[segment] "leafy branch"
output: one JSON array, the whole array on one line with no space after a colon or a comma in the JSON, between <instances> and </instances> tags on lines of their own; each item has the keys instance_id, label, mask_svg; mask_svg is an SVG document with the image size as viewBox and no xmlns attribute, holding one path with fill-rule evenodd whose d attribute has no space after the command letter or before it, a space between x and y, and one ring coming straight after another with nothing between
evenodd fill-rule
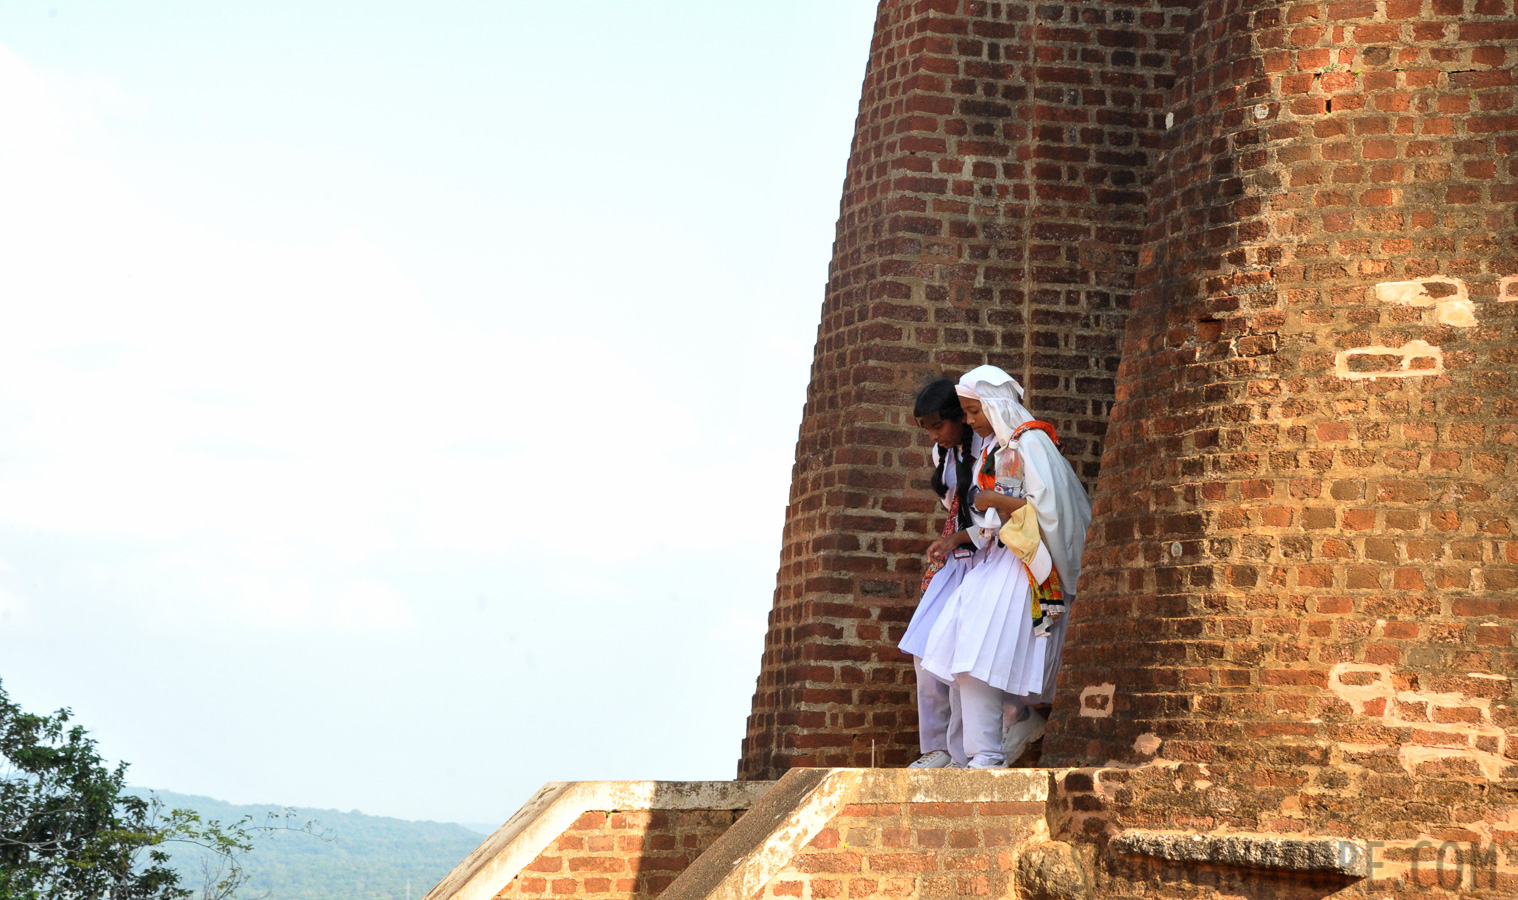
<instances>
[{"instance_id":1,"label":"leafy branch","mask_svg":"<svg viewBox=\"0 0 1518 900\"><path fill-rule=\"evenodd\" d=\"M109 769L85 729L69 725L71 713L67 708L45 716L25 713L0 689L0 854L0 900L191 900L197 892L182 884L168 852L175 845L193 846L202 851L203 882L198 900L230 900L249 879L242 858L253 848L255 838L275 831L304 833L326 841L333 839L317 822L303 821L294 810L271 812L261 820L249 815L228 824L182 809L167 809L155 795L146 798L125 792L126 764Z\"/></svg>"}]
</instances>

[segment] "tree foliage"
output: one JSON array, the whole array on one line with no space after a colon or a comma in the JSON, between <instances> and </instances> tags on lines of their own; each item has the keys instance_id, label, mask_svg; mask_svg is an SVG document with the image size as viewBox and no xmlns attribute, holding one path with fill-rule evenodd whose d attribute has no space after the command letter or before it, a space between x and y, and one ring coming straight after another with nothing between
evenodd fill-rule
<instances>
[{"instance_id":1,"label":"tree foliage","mask_svg":"<svg viewBox=\"0 0 1518 900\"><path fill-rule=\"evenodd\" d=\"M239 859L252 848L252 832L282 825L259 825L247 818L227 825L183 809L166 810L158 799L125 793L126 763L109 769L85 728L69 725L71 714L66 708L49 715L28 714L13 703L0 685L0 900L187 900L198 894L202 900L225 900L246 880ZM198 891L182 884L180 875L170 866L169 847L175 844L194 844L207 852L206 880Z\"/></svg>"}]
</instances>

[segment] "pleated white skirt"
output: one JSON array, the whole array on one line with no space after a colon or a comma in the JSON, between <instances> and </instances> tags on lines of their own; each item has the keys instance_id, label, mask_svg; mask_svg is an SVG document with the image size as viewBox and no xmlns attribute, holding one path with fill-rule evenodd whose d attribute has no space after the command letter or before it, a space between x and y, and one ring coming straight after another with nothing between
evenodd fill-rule
<instances>
[{"instance_id":1,"label":"pleated white skirt","mask_svg":"<svg viewBox=\"0 0 1518 900\"><path fill-rule=\"evenodd\" d=\"M924 656L928 636L949 598L957 590L979 555L968 558L957 558L951 554L942 568L934 574L917 607L899 646L902 651L917 657Z\"/></svg>"},{"instance_id":2,"label":"pleated white skirt","mask_svg":"<svg viewBox=\"0 0 1518 900\"><path fill-rule=\"evenodd\" d=\"M922 652L923 668L940 679L951 682L958 674L966 674L1012 695L1043 695L1046 684L1045 650L1049 639L1034 639L1031 615L1031 593L1024 564L1011 551L996 543L963 579L938 612Z\"/></svg>"}]
</instances>

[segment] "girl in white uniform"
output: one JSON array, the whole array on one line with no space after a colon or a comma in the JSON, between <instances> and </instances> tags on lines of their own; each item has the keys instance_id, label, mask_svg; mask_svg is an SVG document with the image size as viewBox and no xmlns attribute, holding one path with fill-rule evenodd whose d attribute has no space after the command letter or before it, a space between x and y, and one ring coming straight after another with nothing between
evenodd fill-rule
<instances>
[{"instance_id":1,"label":"girl in white uniform","mask_svg":"<svg viewBox=\"0 0 1518 900\"><path fill-rule=\"evenodd\" d=\"M987 542L972 525L969 492L974 470L985 440L966 424L953 380L941 377L925 386L916 399L913 416L934 442L932 449L934 468L932 486L948 514L940 537L928 547L929 567L924 577L922 597L899 647L913 656L916 674L921 756L910 768L936 768L966 764L957 699L954 686L923 671L921 659L928 635L945 603L974 564L974 553Z\"/></svg>"},{"instance_id":2,"label":"girl in white uniform","mask_svg":"<svg viewBox=\"0 0 1518 900\"><path fill-rule=\"evenodd\" d=\"M1019 401L1022 387L1003 370L985 365L963 375L956 387L969 425L988 440L977 471L972 516L989 544L941 610L925 642L921 668L958 688L964 747L971 768L998 768L1009 762L1003 750L1003 721L1012 723L1009 735L1017 753L1042 731L1043 719L1030 706L1052 697L1065 620L1035 622L1035 591L1047 599L1072 599L1090 511L1089 501L1068 463L1060 457L1045 423L1036 423ZM1038 538L1050 574L1036 584L1022 558L996 539L1004 520L1026 504L1035 508ZM1006 486L1008 493L996 492L996 455L1017 452L1020 478Z\"/></svg>"}]
</instances>

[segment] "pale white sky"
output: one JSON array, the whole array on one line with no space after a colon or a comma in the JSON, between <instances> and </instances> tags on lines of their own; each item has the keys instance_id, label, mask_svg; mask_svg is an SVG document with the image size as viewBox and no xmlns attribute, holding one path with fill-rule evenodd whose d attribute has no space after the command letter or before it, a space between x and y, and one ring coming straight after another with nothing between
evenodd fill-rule
<instances>
[{"instance_id":1,"label":"pale white sky","mask_svg":"<svg viewBox=\"0 0 1518 900\"><path fill-rule=\"evenodd\" d=\"M732 778L770 607L789 472L875 5L873 0L726 2L93 3L0 1L0 679L15 700L37 711L68 705L139 784L226 798L469 822L501 821L546 779Z\"/></svg>"}]
</instances>

